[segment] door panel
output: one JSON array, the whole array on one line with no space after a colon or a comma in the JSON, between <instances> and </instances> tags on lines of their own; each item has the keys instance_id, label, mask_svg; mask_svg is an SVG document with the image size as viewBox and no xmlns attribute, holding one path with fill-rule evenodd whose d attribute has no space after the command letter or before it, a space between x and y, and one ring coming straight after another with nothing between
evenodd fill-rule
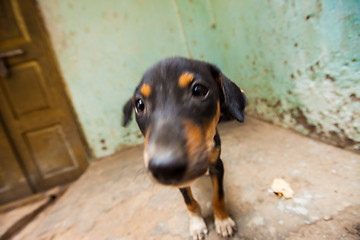
<instances>
[{"instance_id":1,"label":"door panel","mask_svg":"<svg viewBox=\"0 0 360 240\"><path fill-rule=\"evenodd\" d=\"M45 178L51 178L52 176L71 171L76 169L78 166L75 156L71 148L70 142L67 140L63 130L60 125L50 127L39 130L28 132L25 136L30 150L33 156L33 159L41 175ZM50 158L53 161L49 161Z\"/></svg>"},{"instance_id":2,"label":"door panel","mask_svg":"<svg viewBox=\"0 0 360 240\"><path fill-rule=\"evenodd\" d=\"M87 166L87 153L72 110L65 92L62 80L44 27L38 10L34 0L1 0L0 5L0 27L6 26L9 33L4 34L1 27L0 42L0 53L16 49L23 49L23 54L11 57L5 59L9 74L0 78L0 113L3 117L5 127L9 134L19 158L14 160L19 161L24 168L24 174L35 191L41 191L57 185L66 183L77 178Z\"/></svg>"},{"instance_id":3,"label":"door panel","mask_svg":"<svg viewBox=\"0 0 360 240\"><path fill-rule=\"evenodd\" d=\"M46 92L43 75L41 71L41 68L37 62L33 61L14 66L11 70L12 81L3 81L4 86L3 86L5 94L10 105L13 113L17 118L37 110L40 111L50 107ZM31 91L26 87L24 86L31 86Z\"/></svg>"},{"instance_id":4,"label":"door panel","mask_svg":"<svg viewBox=\"0 0 360 240\"><path fill-rule=\"evenodd\" d=\"M29 35L25 25L24 20L20 12L19 5L18 1L12 1L7 0L1 1L0 8L0 30L1 28L0 40L4 46L12 45L16 45L25 42L29 41Z\"/></svg>"},{"instance_id":5,"label":"door panel","mask_svg":"<svg viewBox=\"0 0 360 240\"><path fill-rule=\"evenodd\" d=\"M28 195L32 193L31 189L24 174L23 173L19 165L16 157L9 141L3 125L0 118L0 204L23 197Z\"/></svg>"}]
</instances>

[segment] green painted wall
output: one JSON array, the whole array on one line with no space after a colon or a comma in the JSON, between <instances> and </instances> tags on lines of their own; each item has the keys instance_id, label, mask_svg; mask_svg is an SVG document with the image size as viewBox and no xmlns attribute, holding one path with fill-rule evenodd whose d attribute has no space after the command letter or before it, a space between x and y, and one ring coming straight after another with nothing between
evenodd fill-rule
<instances>
[{"instance_id":1,"label":"green painted wall","mask_svg":"<svg viewBox=\"0 0 360 240\"><path fill-rule=\"evenodd\" d=\"M171 0L106 0L102 1L38 0L71 98L88 142L96 157L106 156L126 146L142 142L142 138L134 122L127 128L121 128L122 105L131 95L143 72L155 62L165 57L177 55L201 59L215 63L233 80L245 89L249 99L248 112L283 126L354 149L360 149L360 72L360 2L356 0L341 1L329 0L306 1L286 0L261 1L243 0L203 0L199 1Z\"/></svg>"},{"instance_id":2,"label":"green painted wall","mask_svg":"<svg viewBox=\"0 0 360 240\"><path fill-rule=\"evenodd\" d=\"M212 1L216 22L220 50L223 57L224 69L232 78L239 79L249 98L248 113L255 115L283 126L292 128L298 131L350 149L360 150L360 1L356 0L341 1L333 0L295 1L280 0L270 1Z\"/></svg>"}]
</instances>

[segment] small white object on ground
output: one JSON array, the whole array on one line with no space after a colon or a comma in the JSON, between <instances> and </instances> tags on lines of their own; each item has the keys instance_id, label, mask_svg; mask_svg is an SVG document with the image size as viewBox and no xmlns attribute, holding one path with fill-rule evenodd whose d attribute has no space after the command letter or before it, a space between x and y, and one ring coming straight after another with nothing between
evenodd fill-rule
<instances>
[{"instance_id":1,"label":"small white object on ground","mask_svg":"<svg viewBox=\"0 0 360 240\"><path fill-rule=\"evenodd\" d=\"M284 180L279 178L275 178L272 183L271 188L277 195L282 196L286 199L290 199L293 198L294 192L292 188L290 187L289 183L288 183Z\"/></svg>"}]
</instances>

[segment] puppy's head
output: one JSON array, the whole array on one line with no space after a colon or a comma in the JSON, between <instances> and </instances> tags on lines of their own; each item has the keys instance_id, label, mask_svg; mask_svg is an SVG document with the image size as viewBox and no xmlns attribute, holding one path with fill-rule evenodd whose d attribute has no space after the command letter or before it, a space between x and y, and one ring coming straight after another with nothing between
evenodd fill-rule
<instances>
[{"instance_id":1,"label":"puppy's head","mask_svg":"<svg viewBox=\"0 0 360 240\"><path fill-rule=\"evenodd\" d=\"M217 124L221 115L226 118L231 118L242 122L244 118L244 111L246 100L244 93L232 82L222 74L220 70L215 66L204 62L182 58L170 58L157 63L145 73L133 96L123 107L124 119L123 123L125 127L130 120L134 108L136 119L141 132L145 136L144 147L144 157L145 165L155 180L165 185L184 186L205 173L208 167L211 153L214 149L214 139Z\"/></svg>"}]
</instances>

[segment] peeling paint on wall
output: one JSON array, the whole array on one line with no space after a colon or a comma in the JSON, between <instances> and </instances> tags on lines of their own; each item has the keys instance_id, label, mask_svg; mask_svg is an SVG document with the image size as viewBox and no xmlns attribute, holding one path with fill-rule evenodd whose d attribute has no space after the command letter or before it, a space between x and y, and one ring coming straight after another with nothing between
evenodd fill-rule
<instances>
[{"instance_id":1,"label":"peeling paint on wall","mask_svg":"<svg viewBox=\"0 0 360 240\"><path fill-rule=\"evenodd\" d=\"M292 1L278 0L276 1L227 1L225 5L222 1L212 1L216 14L219 44L222 48L225 71L245 89L249 98L248 113L252 114L285 127L291 128L303 134L312 136L349 149L360 151L360 60L360 1L334 1L328 0L306 1Z\"/></svg>"},{"instance_id":2,"label":"peeling paint on wall","mask_svg":"<svg viewBox=\"0 0 360 240\"><path fill-rule=\"evenodd\" d=\"M326 0L307 1L283 0L240 1L236 0L221 1L217 0L187 1L137 0L131 1L109 0L93 3L83 0L76 1L38 0L71 98L88 142L96 157L106 156L127 146L142 142L142 138L134 122L127 128L121 128L122 106L131 95L143 72L152 64L162 58L177 55L206 60L215 63L234 81L245 90L249 101L248 113L272 122L344 147L360 151L360 2L355 0L344 1Z\"/></svg>"}]
</instances>

